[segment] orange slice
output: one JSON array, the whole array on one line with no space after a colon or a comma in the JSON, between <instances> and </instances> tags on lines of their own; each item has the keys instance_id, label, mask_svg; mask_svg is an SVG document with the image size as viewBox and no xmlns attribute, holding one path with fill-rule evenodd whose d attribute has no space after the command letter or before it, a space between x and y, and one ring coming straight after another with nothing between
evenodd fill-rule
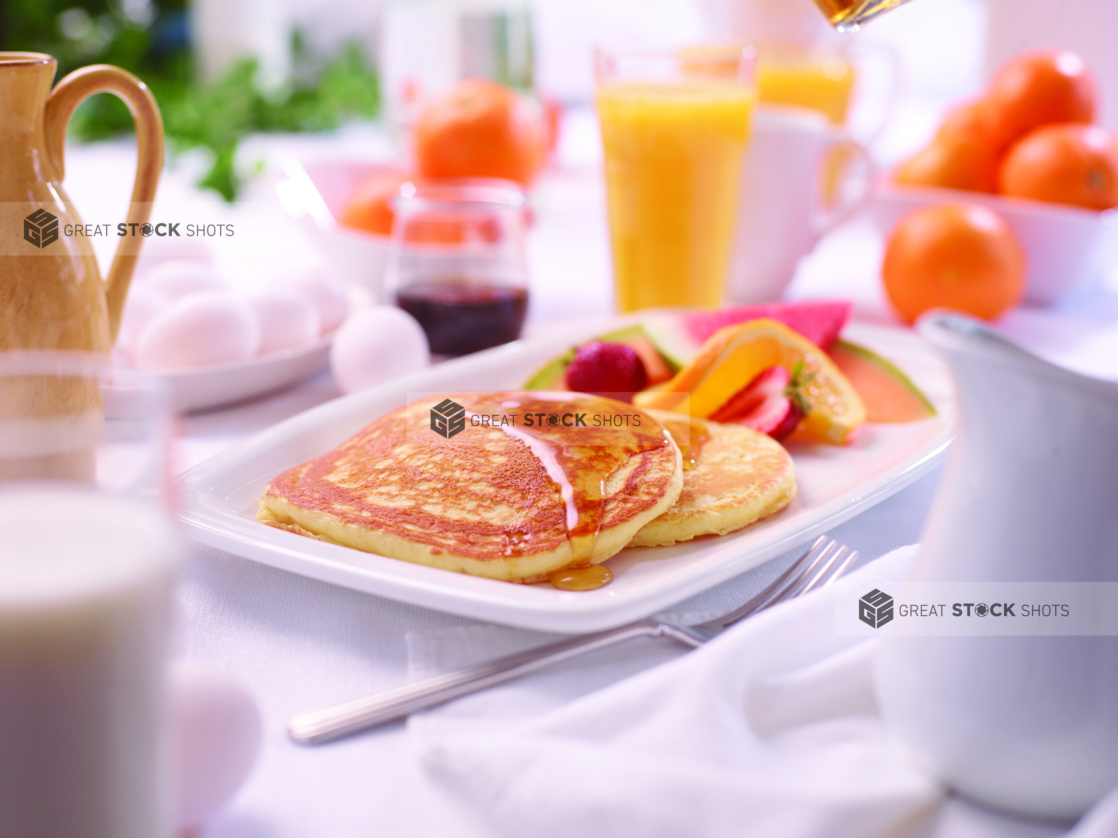
<instances>
[{"instance_id":1,"label":"orange slice","mask_svg":"<svg viewBox=\"0 0 1118 838\"><path fill-rule=\"evenodd\" d=\"M844 444L852 430L866 420L866 409L856 390L834 363L821 349L783 324L769 319L758 319L722 328L706 341L695 357L658 391L646 391L636 394L634 402L638 407L670 410L702 418L709 417L761 372L769 367L780 366L792 373L800 362L805 383L802 390L810 409L798 429L809 438L834 444Z\"/></svg>"}]
</instances>

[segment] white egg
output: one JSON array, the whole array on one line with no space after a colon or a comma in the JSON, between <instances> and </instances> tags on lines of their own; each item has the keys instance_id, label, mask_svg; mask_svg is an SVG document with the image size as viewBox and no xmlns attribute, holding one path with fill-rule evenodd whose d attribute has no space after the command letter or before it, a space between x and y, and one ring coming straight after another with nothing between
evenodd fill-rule
<instances>
[{"instance_id":1,"label":"white egg","mask_svg":"<svg viewBox=\"0 0 1118 838\"><path fill-rule=\"evenodd\" d=\"M161 291L154 287L133 282L128 291L116 345L127 352L132 349L137 337L152 318L171 305L171 299Z\"/></svg>"},{"instance_id":2,"label":"white egg","mask_svg":"<svg viewBox=\"0 0 1118 838\"><path fill-rule=\"evenodd\" d=\"M259 752L262 736L261 717L255 701L242 684L226 672L206 665L176 660L168 668L173 753L175 757L178 792L178 830L196 830L205 824L233 795L248 776Z\"/></svg>"},{"instance_id":3,"label":"white egg","mask_svg":"<svg viewBox=\"0 0 1118 838\"><path fill-rule=\"evenodd\" d=\"M339 326L348 314L349 304L344 285L319 268L279 279L276 283L276 287L283 287L297 292L314 305L319 315L321 334L332 331Z\"/></svg>"},{"instance_id":4,"label":"white egg","mask_svg":"<svg viewBox=\"0 0 1118 838\"><path fill-rule=\"evenodd\" d=\"M254 356L260 344L260 326L252 306L244 299L228 292L201 292L177 300L150 320L135 341L134 353L137 365L144 370L168 370L238 361Z\"/></svg>"},{"instance_id":5,"label":"white egg","mask_svg":"<svg viewBox=\"0 0 1118 838\"><path fill-rule=\"evenodd\" d=\"M141 274L140 283L160 291L172 299L178 299L190 294L201 292L226 290L230 285L213 264L207 262L192 260L173 260L160 263Z\"/></svg>"},{"instance_id":6,"label":"white egg","mask_svg":"<svg viewBox=\"0 0 1118 838\"><path fill-rule=\"evenodd\" d=\"M335 334L331 348L331 367L336 381L344 392L351 393L427 366L430 359L429 345L420 324L410 315L395 306L376 306L354 312Z\"/></svg>"},{"instance_id":7,"label":"white egg","mask_svg":"<svg viewBox=\"0 0 1118 838\"><path fill-rule=\"evenodd\" d=\"M258 353L262 355L308 343L320 335L319 316L316 308L308 303L304 297L292 289L274 288L252 294L247 299L254 310L260 325L261 337Z\"/></svg>"}]
</instances>

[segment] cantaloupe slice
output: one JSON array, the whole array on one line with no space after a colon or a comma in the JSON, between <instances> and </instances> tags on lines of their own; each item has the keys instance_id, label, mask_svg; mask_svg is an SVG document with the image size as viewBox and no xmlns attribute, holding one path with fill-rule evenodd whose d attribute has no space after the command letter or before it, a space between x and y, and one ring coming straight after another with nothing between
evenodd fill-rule
<instances>
[{"instance_id":1,"label":"cantaloupe slice","mask_svg":"<svg viewBox=\"0 0 1118 838\"><path fill-rule=\"evenodd\" d=\"M937 415L934 406L912 381L897 367L886 359L866 348L840 339L830 351L831 358L860 396L866 408L867 421L873 423L904 423L922 420Z\"/></svg>"}]
</instances>

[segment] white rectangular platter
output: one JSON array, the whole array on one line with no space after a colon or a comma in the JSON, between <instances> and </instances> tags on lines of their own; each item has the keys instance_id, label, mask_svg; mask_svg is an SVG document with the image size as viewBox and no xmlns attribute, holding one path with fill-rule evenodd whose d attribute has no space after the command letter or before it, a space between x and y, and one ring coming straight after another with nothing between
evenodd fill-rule
<instances>
[{"instance_id":1,"label":"white rectangular platter","mask_svg":"<svg viewBox=\"0 0 1118 838\"><path fill-rule=\"evenodd\" d=\"M280 569L400 601L488 621L544 631L578 633L597 631L646 617L803 544L902 489L940 462L955 431L956 405L951 372L926 343L910 331L860 324L848 324L842 337L874 349L904 370L936 406L938 417L908 424L863 426L850 446L791 445L799 486L798 496L783 512L734 534L663 548L630 548L608 561L615 578L607 587L587 592L565 592L547 586L504 583L426 567L323 542L265 526L255 520L257 502L269 480L282 471L325 453L383 414L406 404L411 396L438 392L515 389L540 365L569 346L603 331L600 324L584 333L524 341L437 366L325 404L290 419L192 469L180 478L183 501L180 517L194 540Z\"/></svg>"}]
</instances>

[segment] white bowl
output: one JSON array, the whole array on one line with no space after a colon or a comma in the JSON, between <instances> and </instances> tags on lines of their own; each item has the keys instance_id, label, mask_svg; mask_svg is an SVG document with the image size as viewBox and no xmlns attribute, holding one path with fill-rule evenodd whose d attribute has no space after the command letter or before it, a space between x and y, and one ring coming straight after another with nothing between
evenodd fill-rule
<instances>
[{"instance_id":1,"label":"white bowl","mask_svg":"<svg viewBox=\"0 0 1118 838\"><path fill-rule=\"evenodd\" d=\"M936 188L906 187L882 183L871 207L871 214L877 227L887 236L901 218L918 208L936 204L978 204L996 211L1010 226L1025 250L1028 262L1026 297L1028 301L1045 304L1055 303L1093 284L1115 265L1118 254L1118 209L1101 212L1074 207L974 192Z\"/></svg>"},{"instance_id":2,"label":"white bowl","mask_svg":"<svg viewBox=\"0 0 1118 838\"><path fill-rule=\"evenodd\" d=\"M390 237L348 228L337 222L346 203L356 187L367 178L380 172L398 171L398 167L370 162L346 160L304 161L289 159L283 165L284 176L276 185L277 193L286 211L302 222L308 235L322 256L341 279L366 291L372 302L384 302L384 276L390 244Z\"/></svg>"}]
</instances>

